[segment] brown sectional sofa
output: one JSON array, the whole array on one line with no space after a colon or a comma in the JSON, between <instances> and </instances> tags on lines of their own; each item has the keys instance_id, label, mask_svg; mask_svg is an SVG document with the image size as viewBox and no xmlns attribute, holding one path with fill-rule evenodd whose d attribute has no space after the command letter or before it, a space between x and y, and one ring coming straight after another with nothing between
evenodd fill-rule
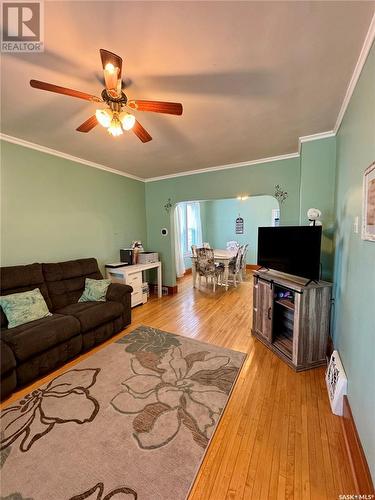
<instances>
[{"instance_id":1,"label":"brown sectional sofa","mask_svg":"<svg viewBox=\"0 0 375 500\"><path fill-rule=\"evenodd\" d=\"M131 321L131 286L119 284L111 284L108 289L105 302L77 302L85 287L85 278L102 279L96 259L92 258L58 263L36 264L0 268L0 296L39 288L45 299L52 316L27 323L11 329L7 329L7 319L0 306L1 325L1 399L5 398L17 387L27 384L54 369L80 353L88 350L124 329Z\"/></svg>"}]
</instances>

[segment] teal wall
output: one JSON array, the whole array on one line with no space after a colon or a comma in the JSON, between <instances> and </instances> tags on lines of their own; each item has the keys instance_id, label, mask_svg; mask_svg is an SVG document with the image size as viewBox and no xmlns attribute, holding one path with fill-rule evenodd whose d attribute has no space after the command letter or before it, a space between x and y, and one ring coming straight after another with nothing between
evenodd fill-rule
<instances>
[{"instance_id":1,"label":"teal wall","mask_svg":"<svg viewBox=\"0 0 375 500\"><path fill-rule=\"evenodd\" d=\"M300 202L300 162L299 158L288 159L237 168L184 176L146 183L147 240L149 248L159 252L163 262L164 282L171 286L176 284L174 265L173 233L171 224L172 212L165 212L164 205L170 197L174 204L181 201L208 200L235 198L240 194L257 195L268 195L273 196L275 189L275 184L279 184L283 189L288 191L289 195L287 199L281 206L281 220L283 224L290 225L299 224ZM166 227L170 230L168 236L161 236L160 231L161 227Z\"/></svg>"},{"instance_id":2,"label":"teal wall","mask_svg":"<svg viewBox=\"0 0 375 500\"><path fill-rule=\"evenodd\" d=\"M95 256L102 267L105 262L119 261L119 248L129 245L133 239L146 240L145 194L145 186L143 182L117 175L24 147L1 140L1 265L16 265L34 262L51 262Z\"/></svg>"},{"instance_id":3,"label":"teal wall","mask_svg":"<svg viewBox=\"0 0 375 500\"><path fill-rule=\"evenodd\" d=\"M337 177L336 206L337 228L335 246L335 299L334 342L341 355L348 379L348 397L359 434L374 479L375 481L375 364L374 360L375 348L375 243L361 240L361 235L353 232L353 225L356 215L361 221L362 209L362 193L363 171L375 160L375 47L373 46L352 97L337 136Z\"/></svg>"},{"instance_id":4,"label":"teal wall","mask_svg":"<svg viewBox=\"0 0 375 500\"><path fill-rule=\"evenodd\" d=\"M333 266L334 250L333 245L335 213L333 200L335 195L336 151L336 137L330 137L325 139L303 143L301 151L301 179L300 202L300 225L308 225L307 212L309 208L319 208L322 213L321 220L323 224L322 253L323 278L327 280L331 281L333 277Z\"/></svg>"},{"instance_id":5,"label":"teal wall","mask_svg":"<svg viewBox=\"0 0 375 500\"><path fill-rule=\"evenodd\" d=\"M226 241L234 240L241 244L249 244L247 258L247 264L256 264L257 260L257 251L258 227L265 226L271 226L272 222L272 209L279 209L279 204L275 198L271 196L255 196L242 201L236 199L232 199L208 201L202 203L206 208L205 231L207 235L207 241L215 248L226 248ZM240 215L244 220L244 235L235 234L235 220Z\"/></svg>"}]
</instances>

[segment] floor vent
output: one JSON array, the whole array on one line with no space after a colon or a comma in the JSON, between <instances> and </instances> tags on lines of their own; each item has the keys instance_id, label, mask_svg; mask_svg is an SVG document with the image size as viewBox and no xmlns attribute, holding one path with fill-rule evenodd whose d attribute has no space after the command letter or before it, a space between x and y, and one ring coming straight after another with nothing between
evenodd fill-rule
<instances>
[{"instance_id":1,"label":"floor vent","mask_svg":"<svg viewBox=\"0 0 375 500\"><path fill-rule=\"evenodd\" d=\"M347 378L338 352L334 350L331 356L325 378L332 412L336 415L343 416L343 396L347 394Z\"/></svg>"}]
</instances>

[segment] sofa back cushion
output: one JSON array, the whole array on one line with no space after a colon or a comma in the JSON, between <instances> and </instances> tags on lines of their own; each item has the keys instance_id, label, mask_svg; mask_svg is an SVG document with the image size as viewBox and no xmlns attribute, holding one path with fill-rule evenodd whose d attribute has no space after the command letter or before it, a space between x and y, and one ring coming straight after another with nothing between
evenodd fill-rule
<instances>
[{"instance_id":1,"label":"sofa back cushion","mask_svg":"<svg viewBox=\"0 0 375 500\"><path fill-rule=\"evenodd\" d=\"M52 308L52 304L44 279L42 269L42 264L36 263L27 265L4 267L0 268L0 295L6 295L28 291L38 288L42 294L50 311ZM2 308L0 308L1 324L1 328L7 328L8 322Z\"/></svg>"},{"instance_id":2,"label":"sofa back cushion","mask_svg":"<svg viewBox=\"0 0 375 500\"><path fill-rule=\"evenodd\" d=\"M85 287L85 278L102 279L102 276L95 258L89 258L87 259L80 259L58 263L42 264L43 273L49 296L52 303L52 310L57 310L71 304L76 303L81 296Z\"/></svg>"}]
</instances>

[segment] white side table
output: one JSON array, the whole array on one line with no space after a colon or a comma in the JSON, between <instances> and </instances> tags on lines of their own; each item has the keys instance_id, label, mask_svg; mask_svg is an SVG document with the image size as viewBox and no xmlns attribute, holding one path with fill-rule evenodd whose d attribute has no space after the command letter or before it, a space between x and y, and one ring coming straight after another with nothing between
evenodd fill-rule
<instances>
[{"instance_id":1,"label":"white side table","mask_svg":"<svg viewBox=\"0 0 375 500\"><path fill-rule=\"evenodd\" d=\"M133 307L143 303L142 292L143 272L152 269L157 269L158 291L158 297L162 297L162 266L161 262L155 262L155 263L127 265L120 263L106 264L106 271L107 279L110 279L114 283L120 283L132 286L133 290L131 297L131 306Z\"/></svg>"}]
</instances>

